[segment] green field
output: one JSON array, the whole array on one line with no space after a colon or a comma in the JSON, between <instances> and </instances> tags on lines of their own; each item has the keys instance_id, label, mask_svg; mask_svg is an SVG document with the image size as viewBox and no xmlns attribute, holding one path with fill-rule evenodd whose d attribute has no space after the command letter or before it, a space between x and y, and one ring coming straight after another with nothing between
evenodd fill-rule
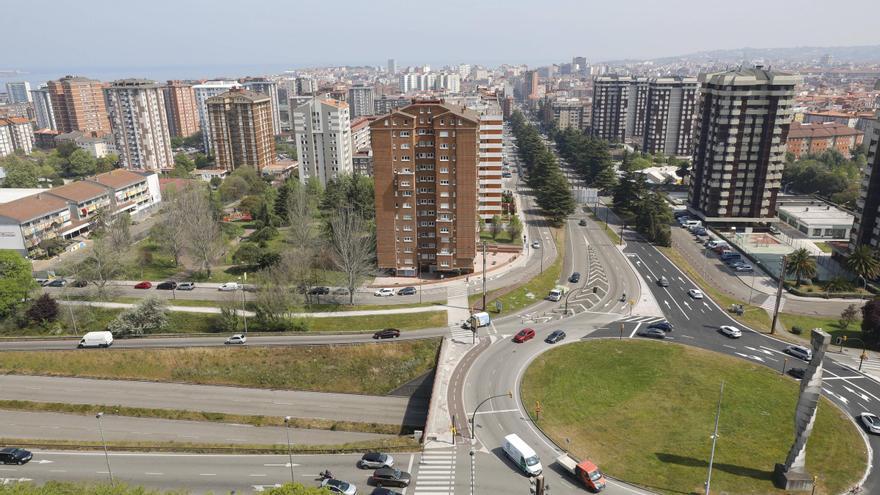
<instances>
[{"instance_id":1,"label":"green field","mask_svg":"<svg viewBox=\"0 0 880 495\"><path fill-rule=\"evenodd\" d=\"M380 344L268 347L149 349L115 350L111 352L57 351L18 351L4 353L0 366L0 373L6 373L175 382L375 395L383 395L435 368L440 342L439 338Z\"/></svg>"},{"instance_id":2,"label":"green field","mask_svg":"<svg viewBox=\"0 0 880 495\"><path fill-rule=\"evenodd\" d=\"M522 398L534 418L534 404L539 400L543 410L537 424L560 445L566 446L577 457L590 458L611 475L662 493L701 493L706 474L720 383L725 383L713 477L713 493L778 494L771 481L775 462L783 462L793 439L795 407L799 383L764 367L704 350L672 344L629 340L606 340L565 345L539 356L526 372L522 386ZM853 485L863 474L867 461L866 447L855 425L838 409L823 398L807 451L807 471L819 476L817 494L837 494Z\"/></svg>"}]
</instances>

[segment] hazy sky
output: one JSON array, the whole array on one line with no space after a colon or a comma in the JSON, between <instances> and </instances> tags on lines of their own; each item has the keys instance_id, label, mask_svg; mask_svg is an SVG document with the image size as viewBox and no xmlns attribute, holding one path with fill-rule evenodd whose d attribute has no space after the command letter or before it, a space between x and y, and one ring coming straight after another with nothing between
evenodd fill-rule
<instances>
[{"instance_id":1,"label":"hazy sky","mask_svg":"<svg viewBox=\"0 0 880 495\"><path fill-rule=\"evenodd\" d=\"M535 64L568 60L574 55L584 55L590 61L667 56L720 48L880 44L880 0L739 0L732 2L708 0L452 0L433 2L414 0L264 0L255 2L222 0L74 0L4 1L0 23L4 34L0 57L0 69L24 68L129 67L287 65L293 68L318 65L384 65L386 58L395 57L400 65L468 62L494 65L503 62Z\"/></svg>"}]
</instances>

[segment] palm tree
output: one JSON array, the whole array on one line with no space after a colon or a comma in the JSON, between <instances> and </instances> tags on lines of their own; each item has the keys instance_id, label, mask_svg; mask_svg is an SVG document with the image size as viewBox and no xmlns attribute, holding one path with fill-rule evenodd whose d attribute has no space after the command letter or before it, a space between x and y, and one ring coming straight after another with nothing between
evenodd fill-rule
<instances>
[{"instance_id":1,"label":"palm tree","mask_svg":"<svg viewBox=\"0 0 880 495\"><path fill-rule=\"evenodd\" d=\"M807 250L803 248L797 250L786 256L786 274L793 274L796 279L796 286L800 287L803 278L812 279L816 274L816 263Z\"/></svg>"},{"instance_id":2,"label":"palm tree","mask_svg":"<svg viewBox=\"0 0 880 495\"><path fill-rule=\"evenodd\" d=\"M876 252L868 246L862 245L855 249L846 260L846 264L847 268L860 277L863 281L865 288L868 279L873 279L880 275L880 264L876 257Z\"/></svg>"}]
</instances>

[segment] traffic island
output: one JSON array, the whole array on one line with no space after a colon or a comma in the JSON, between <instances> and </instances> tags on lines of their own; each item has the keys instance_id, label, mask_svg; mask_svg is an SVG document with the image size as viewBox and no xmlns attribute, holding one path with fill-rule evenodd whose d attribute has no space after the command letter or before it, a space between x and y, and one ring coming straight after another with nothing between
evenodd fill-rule
<instances>
[{"instance_id":1,"label":"traffic island","mask_svg":"<svg viewBox=\"0 0 880 495\"><path fill-rule=\"evenodd\" d=\"M712 475L713 493L784 494L773 485L775 463L785 458L795 436L792 414L798 401L798 381L767 368L714 352L681 345L635 340L597 340L569 344L542 354L530 365L522 380L521 398L532 419L553 441L579 459L591 459L607 474L660 493L702 493L707 476L720 383L725 382ZM814 428L806 450L806 471L816 476L816 494L839 494L857 483L866 470L868 455L863 437L854 422L826 398L820 399ZM536 417L535 406L540 406L540 418Z\"/></svg>"}]
</instances>

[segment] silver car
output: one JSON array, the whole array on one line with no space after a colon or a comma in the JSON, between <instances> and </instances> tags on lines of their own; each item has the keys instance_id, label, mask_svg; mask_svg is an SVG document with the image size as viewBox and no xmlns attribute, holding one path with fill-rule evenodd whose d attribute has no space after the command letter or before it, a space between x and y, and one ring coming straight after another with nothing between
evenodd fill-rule
<instances>
[{"instance_id":1,"label":"silver car","mask_svg":"<svg viewBox=\"0 0 880 495\"><path fill-rule=\"evenodd\" d=\"M720 328L721 333L731 338L738 338L742 336L741 330L735 327L727 325L722 325Z\"/></svg>"},{"instance_id":2,"label":"silver car","mask_svg":"<svg viewBox=\"0 0 880 495\"><path fill-rule=\"evenodd\" d=\"M880 434L880 418L877 416L871 413L864 412L859 415L859 419L868 431L873 434Z\"/></svg>"},{"instance_id":3,"label":"silver car","mask_svg":"<svg viewBox=\"0 0 880 495\"><path fill-rule=\"evenodd\" d=\"M357 489L355 485L347 482L335 479L326 479L321 483L321 487L329 489L330 492L345 495L357 495Z\"/></svg>"},{"instance_id":4,"label":"silver car","mask_svg":"<svg viewBox=\"0 0 880 495\"><path fill-rule=\"evenodd\" d=\"M386 467L394 467L394 460L392 456L384 453L373 452L364 454L361 459L357 463L357 467L363 469L378 469Z\"/></svg>"}]
</instances>

